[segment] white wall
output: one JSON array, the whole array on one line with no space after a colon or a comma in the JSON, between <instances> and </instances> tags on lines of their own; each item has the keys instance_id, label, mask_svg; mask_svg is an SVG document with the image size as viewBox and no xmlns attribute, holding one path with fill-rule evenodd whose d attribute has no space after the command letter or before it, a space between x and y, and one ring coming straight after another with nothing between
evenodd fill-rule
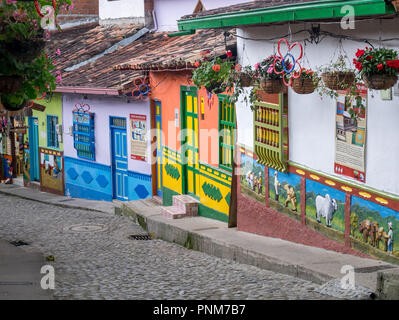
<instances>
[{"instance_id":1,"label":"white wall","mask_svg":"<svg viewBox=\"0 0 399 320\"><path fill-rule=\"evenodd\" d=\"M116 0L112 1L106 0L99 0L99 14L100 20L112 19L133 18L140 18L144 21L144 0Z\"/></svg>"},{"instance_id":2,"label":"white wall","mask_svg":"<svg viewBox=\"0 0 399 320\"><path fill-rule=\"evenodd\" d=\"M154 0L154 8L156 15L158 26L158 31L178 31L177 22L182 16L193 13L194 10L199 0ZM250 0L201 0L206 10L233 5L239 3L247 2Z\"/></svg>"},{"instance_id":3,"label":"white wall","mask_svg":"<svg viewBox=\"0 0 399 320\"><path fill-rule=\"evenodd\" d=\"M109 116L122 117L127 119L128 170L146 174L151 174L151 168L150 161L151 157L150 142L150 133L149 129L151 125L149 102L131 100L128 104L125 98L109 97L104 97L88 95L88 99L83 99L83 96L78 94L63 94L63 107L64 155L68 157L78 158L76 150L73 146L73 137L68 134L69 127L73 125L72 112L76 103L85 104L89 104L91 112L95 112L95 138L96 158L95 162L109 166L111 162L110 143ZM147 119L147 141L148 145L147 156L147 162L130 159L131 149L131 131L129 119L131 114L139 114L146 115Z\"/></svg>"},{"instance_id":4,"label":"white wall","mask_svg":"<svg viewBox=\"0 0 399 320\"><path fill-rule=\"evenodd\" d=\"M290 160L317 170L334 175L335 134L335 101L328 98L321 100L317 93L309 95L298 95L289 88L289 120ZM393 101L385 101L381 100L379 91L369 91L368 98L367 130L366 145L366 185L384 191L399 194L399 167L396 162L399 157L399 132L398 128L399 114L399 96L393 96ZM341 30L339 25L321 25L323 30L370 39L379 39L380 31L383 38L398 37L399 18L383 21L380 26L380 21L357 22L355 30ZM239 59L243 65L253 65L273 53L274 42L245 40L238 38L237 42ZM338 44L338 40L328 37L318 44L307 44L305 51L309 64L304 63L302 67L314 69L331 61ZM253 145L253 130L252 113L246 104L239 103L237 107L238 129L238 142L252 149ZM271 27L250 27L243 29L238 29L238 34L249 38L264 39L286 35L288 31L288 25ZM364 48L367 44L347 40L342 42L351 62L358 48ZM291 27L292 33L309 26L302 23ZM307 33L302 33L293 37L291 41L302 40L307 37ZM399 51L399 41L384 44L384 46L395 48ZM372 44L378 46L378 42Z\"/></svg>"}]
</instances>

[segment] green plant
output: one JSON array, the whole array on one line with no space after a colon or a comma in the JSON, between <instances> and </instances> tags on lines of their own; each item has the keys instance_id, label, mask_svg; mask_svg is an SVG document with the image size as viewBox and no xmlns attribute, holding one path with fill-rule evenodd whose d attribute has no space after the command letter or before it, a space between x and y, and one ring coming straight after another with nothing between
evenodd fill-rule
<instances>
[{"instance_id":1,"label":"green plant","mask_svg":"<svg viewBox=\"0 0 399 320\"><path fill-rule=\"evenodd\" d=\"M382 48L371 48L367 47L364 49L358 49L356 53L356 58L353 59L353 62L360 76L364 75L368 76L377 75L375 74L381 75L396 76L399 72L399 67L398 52L392 49Z\"/></svg>"},{"instance_id":2,"label":"green plant","mask_svg":"<svg viewBox=\"0 0 399 320\"><path fill-rule=\"evenodd\" d=\"M282 72L283 70L283 66L281 62L281 60L277 60L275 64L274 63L275 59L276 61L277 56L273 55L271 55L259 63L256 63L254 67L255 71L255 74L260 78L268 80L272 80L281 79L283 74L279 74L275 73L274 69L278 72ZM290 61L286 60L285 63L288 69L291 69Z\"/></svg>"},{"instance_id":3,"label":"green plant","mask_svg":"<svg viewBox=\"0 0 399 320\"><path fill-rule=\"evenodd\" d=\"M231 76L231 71L234 67L234 63L227 60L222 60L219 56L210 61L203 61L198 68L194 70L192 80L198 88L205 87L209 92L214 93L220 93L226 90L230 74Z\"/></svg>"},{"instance_id":4,"label":"green plant","mask_svg":"<svg viewBox=\"0 0 399 320\"><path fill-rule=\"evenodd\" d=\"M247 86L242 77L243 73L252 79L256 78L256 74L254 70L250 66L246 66L242 68L241 65L236 65L230 72L229 76L226 82L227 90L229 94L231 94L230 98L233 103L237 102L240 96L242 96L247 105L248 103L252 104L255 102L254 97L255 92L252 86L250 93L244 89Z\"/></svg>"},{"instance_id":5,"label":"green plant","mask_svg":"<svg viewBox=\"0 0 399 320\"><path fill-rule=\"evenodd\" d=\"M51 59L43 53L30 64L20 62L12 57L0 52L0 64L3 66L7 66L6 69L10 73L23 76L23 81L21 89L13 93L6 93L0 94L0 99L4 105L7 105L13 108L20 106L26 102L37 98L43 95L47 92L52 92L56 87L56 77L51 72L55 67Z\"/></svg>"}]
</instances>

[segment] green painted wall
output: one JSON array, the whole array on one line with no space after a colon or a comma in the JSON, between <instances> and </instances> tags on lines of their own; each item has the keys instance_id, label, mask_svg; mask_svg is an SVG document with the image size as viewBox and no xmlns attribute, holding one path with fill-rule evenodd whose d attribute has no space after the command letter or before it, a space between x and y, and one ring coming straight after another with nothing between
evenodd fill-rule
<instances>
[{"instance_id":1,"label":"green painted wall","mask_svg":"<svg viewBox=\"0 0 399 320\"><path fill-rule=\"evenodd\" d=\"M62 93L54 93L50 101L43 99L35 102L42 105L46 106L46 110L42 112L33 110L33 117L38 117L39 127L39 146L44 148L48 148L47 141L47 115L56 116L58 117L58 124L62 124ZM59 144L59 148L55 150L63 151L63 144L62 140ZM26 118L26 125L28 122ZM54 149L53 147L49 149Z\"/></svg>"}]
</instances>

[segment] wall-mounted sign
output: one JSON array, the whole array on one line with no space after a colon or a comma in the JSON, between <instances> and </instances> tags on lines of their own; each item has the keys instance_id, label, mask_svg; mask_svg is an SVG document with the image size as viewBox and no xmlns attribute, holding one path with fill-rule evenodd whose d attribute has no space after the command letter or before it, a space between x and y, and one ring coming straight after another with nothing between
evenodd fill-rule
<instances>
[{"instance_id":1,"label":"wall-mounted sign","mask_svg":"<svg viewBox=\"0 0 399 320\"><path fill-rule=\"evenodd\" d=\"M367 98L367 90L364 86L359 88L357 97L351 97L344 94L346 93L340 93L337 99L336 122L336 133L335 156L334 172L343 175L348 176L362 182L365 182L365 154L366 132Z\"/></svg>"},{"instance_id":2,"label":"wall-mounted sign","mask_svg":"<svg viewBox=\"0 0 399 320\"><path fill-rule=\"evenodd\" d=\"M130 114L131 132L131 159L143 161L147 161L147 124L146 115Z\"/></svg>"}]
</instances>

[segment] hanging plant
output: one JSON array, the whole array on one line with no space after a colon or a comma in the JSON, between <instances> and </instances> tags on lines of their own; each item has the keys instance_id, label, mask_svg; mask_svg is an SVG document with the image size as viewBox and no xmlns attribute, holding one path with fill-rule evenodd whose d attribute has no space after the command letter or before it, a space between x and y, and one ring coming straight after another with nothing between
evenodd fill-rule
<instances>
[{"instance_id":1,"label":"hanging plant","mask_svg":"<svg viewBox=\"0 0 399 320\"><path fill-rule=\"evenodd\" d=\"M218 94L224 92L227 88L227 84L232 68L234 68L234 63L230 61L224 61L218 57L210 61L206 61L202 62L198 68L194 70L192 78L193 83L199 88L204 87L210 93Z\"/></svg>"},{"instance_id":2,"label":"hanging plant","mask_svg":"<svg viewBox=\"0 0 399 320\"><path fill-rule=\"evenodd\" d=\"M388 89L394 86L398 79L399 65L398 52L392 49L378 48L376 49L367 47L363 50L359 48L356 54L357 59L353 59L353 63L354 63L359 75L363 80L366 86L371 89L380 90Z\"/></svg>"},{"instance_id":3,"label":"hanging plant","mask_svg":"<svg viewBox=\"0 0 399 320\"><path fill-rule=\"evenodd\" d=\"M310 94L314 92L320 80L316 73L310 69L303 69L302 68L301 73L299 78L294 78L291 86L294 92L298 94Z\"/></svg>"},{"instance_id":4,"label":"hanging plant","mask_svg":"<svg viewBox=\"0 0 399 320\"><path fill-rule=\"evenodd\" d=\"M277 60L275 64L274 63L277 57L278 56L272 55L262 61L262 62L255 64L254 68L257 75L259 79L260 84L260 88L264 91L269 94L277 94L285 91L285 87L283 80L283 75L274 73L274 68L278 72L282 72L284 69L281 61ZM286 60L285 62L289 69L291 69L290 62Z\"/></svg>"},{"instance_id":5,"label":"hanging plant","mask_svg":"<svg viewBox=\"0 0 399 320\"><path fill-rule=\"evenodd\" d=\"M0 75L0 93L12 93L17 91L21 88L23 80L23 77L14 75L10 76Z\"/></svg>"},{"instance_id":6,"label":"hanging plant","mask_svg":"<svg viewBox=\"0 0 399 320\"><path fill-rule=\"evenodd\" d=\"M244 102L248 103L248 102L252 103L251 96L245 88L252 87L257 84L257 79L254 70L249 66L242 67L241 65L237 64L232 70L231 68L230 74L226 83L228 93L231 94L231 98L230 98L233 103L237 102L240 96L242 97Z\"/></svg>"},{"instance_id":7,"label":"hanging plant","mask_svg":"<svg viewBox=\"0 0 399 320\"><path fill-rule=\"evenodd\" d=\"M357 89L356 85L357 81L356 75L353 69L349 68L345 60L348 60L347 56L341 54L336 61L326 66L317 69L317 73L320 74L323 81L320 81L316 89L320 96L327 96L331 98L335 98L339 95L337 91L341 90L341 91L350 89L350 93L351 92Z\"/></svg>"}]
</instances>

